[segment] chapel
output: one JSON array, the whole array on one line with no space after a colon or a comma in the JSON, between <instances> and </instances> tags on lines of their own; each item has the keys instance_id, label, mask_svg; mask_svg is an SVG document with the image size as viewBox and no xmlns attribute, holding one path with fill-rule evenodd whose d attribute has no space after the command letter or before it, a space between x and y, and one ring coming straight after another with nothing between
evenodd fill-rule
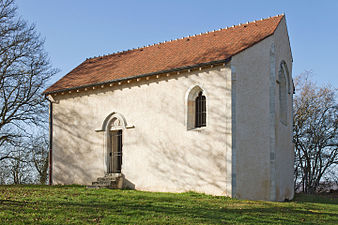
<instances>
[{"instance_id":1,"label":"chapel","mask_svg":"<svg viewBox=\"0 0 338 225\"><path fill-rule=\"evenodd\" d=\"M285 15L278 15L273 17L240 24L208 32L87 59L43 92L50 100L50 184L81 184L93 187L128 188L147 191L162 192L179 192L192 191L209 194L227 196L244 199L279 201L294 198L293 173L294 158L292 138L292 100L294 89L292 78L292 56Z\"/></svg>"}]
</instances>

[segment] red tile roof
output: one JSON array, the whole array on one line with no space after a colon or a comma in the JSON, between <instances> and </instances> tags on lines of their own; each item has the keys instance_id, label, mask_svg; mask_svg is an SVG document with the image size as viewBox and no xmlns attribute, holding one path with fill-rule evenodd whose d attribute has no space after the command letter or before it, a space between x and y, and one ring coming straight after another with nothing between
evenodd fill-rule
<instances>
[{"instance_id":1,"label":"red tile roof","mask_svg":"<svg viewBox=\"0 0 338 225\"><path fill-rule=\"evenodd\" d=\"M228 28L193 36L183 38L168 42L156 44L150 46L99 57L92 58L86 60L43 92L46 94L71 89L120 80L142 75L162 72L194 65L229 59L232 56L240 52L273 34L284 15L280 15L270 18L230 27Z\"/></svg>"}]
</instances>

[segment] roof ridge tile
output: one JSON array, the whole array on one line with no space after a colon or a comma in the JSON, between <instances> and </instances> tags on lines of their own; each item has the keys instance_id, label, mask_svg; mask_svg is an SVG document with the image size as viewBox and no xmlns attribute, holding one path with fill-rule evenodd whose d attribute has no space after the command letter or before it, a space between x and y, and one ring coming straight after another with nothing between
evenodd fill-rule
<instances>
[{"instance_id":1,"label":"roof ridge tile","mask_svg":"<svg viewBox=\"0 0 338 225\"><path fill-rule=\"evenodd\" d=\"M223 28L215 29L211 31L201 32L202 33L192 35L184 36L180 38L172 39L159 42L151 44L145 45L142 47L140 46L136 48L137 49L150 47L153 46L163 44L174 41L178 40L182 40L186 38L193 37L195 37L199 35L208 34L212 32L215 32L228 29L231 28L235 28L233 27L244 25L243 23L239 23L238 25L227 26ZM109 54L104 55L106 56L110 56L123 52L127 52L131 50L134 50L135 48L132 49L120 50L111 53ZM285 16L285 14L284 13L273 16L271 16L267 18L261 18L259 21L267 20L273 18L281 16ZM257 20L255 20L250 22L248 21L244 24L246 25L252 23L256 23ZM93 59L101 57L99 56L92 56L94 57L89 57L89 59Z\"/></svg>"}]
</instances>

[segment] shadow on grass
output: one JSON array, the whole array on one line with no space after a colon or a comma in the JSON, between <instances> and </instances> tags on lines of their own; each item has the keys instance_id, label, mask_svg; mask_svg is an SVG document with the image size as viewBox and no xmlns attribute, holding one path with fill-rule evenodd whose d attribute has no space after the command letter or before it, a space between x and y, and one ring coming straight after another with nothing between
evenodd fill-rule
<instances>
[{"instance_id":1,"label":"shadow on grass","mask_svg":"<svg viewBox=\"0 0 338 225\"><path fill-rule=\"evenodd\" d=\"M110 190L106 189L96 190L89 190L82 186L72 185L70 186L30 186L19 191L9 192L7 188L3 188L3 194L0 200L0 211L12 214L15 219L21 218L22 222L30 218L41 218L47 214L57 221L61 221L65 218L72 218L78 221L91 221L96 218L105 223L120 221L124 223L141 223L145 221L153 223L208 223L212 224L221 223L262 223L297 224L305 222L329 224L338 224L338 213L333 205L318 205L314 203L337 204L335 200L331 200L321 196L296 195L295 201L282 203L257 201L245 201L219 196L219 197L191 192L178 194L146 192L131 190Z\"/></svg>"},{"instance_id":2,"label":"shadow on grass","mask_svg":"<svg viewBox=\"0 0 338 225\"><path fill-rule=\"evenodd\" d=\"M60 206L64 207L72 211L72 209L78 211L88 214L95 212L109 210L111 213L134 217L137 217L149 215L163 215L171 217L196 219L207 222L218 223L221 221L256 222L265 223L277 222L285 224L286 223L295 223L300 222L297 218L303 218L311 215L325 217L329 217L333 220L337 220L337 214L331 213L314 212L312 211L296 209L289 207L280 208L276 207L271 207L265 208L261 207L257 207L250 209L234 209L230 207L223 207L219 209L211 208L207 206L189 207L178 204L172 206L168 205L158 205L159 199L155 198L152 202L144 202L143 204L139 204L135 201L127 202L122 202L116 201L112 203L85 203L61 202L54 201L48 203L48 206L53 208ZM167 202L162 200L162 204Z\"/></svg>"},{"instance_id":3,"label":"shadow on grass","mask_svg":"<svg viewBox=\"0 0 338 225\"><path fill-rule=\"evenodd\" d=\"M166 217L178 219L185 219L209 223L231 222L250 223L279 223L283 224L292 223L300 223L304 217L308 222L310 217L325 217L327 221L337 222L338 218L338 214L334 213L320 212L307 210L297 206L293 203L281 203L278 207L275 203L265 202L243 202L224 197L218 198L211 196L191 193L177 194L177 196L167 194L149 193L153 196L145 196L145 193L134 191L113 191L103 190L102 192L86 193L87 198L79 199L60 198L58 199L31 201L26 202L1 200L3 210L9 210L14 209L20 205L29 208L34 208L38 206L45 206L35 212L43 214L46 209L59 214L61 211L65 217L77 216L79 217L105 215L102 219L107 216L123 216L126 220L136 218L140 219L156 217ZM68 193L70 197L72 193ZM317 201L312 203L319 203Z\"/></svg>"}]
</instances>

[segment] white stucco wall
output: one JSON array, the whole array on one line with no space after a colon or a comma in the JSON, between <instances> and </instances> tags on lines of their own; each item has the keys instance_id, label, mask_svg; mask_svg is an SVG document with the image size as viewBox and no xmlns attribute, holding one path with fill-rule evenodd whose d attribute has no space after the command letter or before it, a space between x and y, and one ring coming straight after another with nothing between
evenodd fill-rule
<instances>
[{"instance_id":1,"label":"white stucco wall","mask_svg":"<svg viewBox=\"0 0 338 225\"><path fill-rule=\"evenodd\" d=\"M236 157L235 161L236 167L236 183L235 196L239 198L250 199L260 199L269 200L270 184L270 160L269 131L270 133L269 94L270 81L269 74L269 63L270 57L269 50L274 37L269 37L240 53L232 58L231 65L236 71L236 75L233 81L236 88L236 96L233 100L236 113L236 121L233 132L236 136Z\"/></svg>"},{"instance_id":2,"label":"white stucco wall","mask_svg":"<svg viewBox=\"0 0 338 225\"><path fill-rule=\"evenodd\" d=\"M123 130L123 158L122 171L130 186L139 190L180 192L189 190L218 195L231 195L231 172L227 172L231 167L231 73L229 65L222 66L169 76L152 77L148 80L133 81L129 83L75 93L53 96L58 103L54 103L53 180L54 184L89 184L105 172L104 149L104 133L94 131L102 125L105 118L112 112L118 112L124 116L128 124L135 127ZM207 99L207 127L187 131L186 120L186 101L187 91L195 85L199 85L203 89Z\"/></svg>"},{"instance_id":3,"label":"white stucco wall","mask_svg":"<svg viewBox=\"0 0 338 225\"><path fill-rule=\"evenodd\" d=\"M292 109L293 95L292 66L292 58L288 34L286 25L285 16L277 28L274 35L274 39L276 55L276 76L278 79L278 76L280 65L283 60L286 62L289 73L289 77L290 91L287 95L287 122L285 126L280 120L279 109L279 99L278 84L276 84L276 90L275 94L276 108L276 152L275 156L276 160L276 183L275 190L276 194L275 199L278 201L282 201L285 199L292 199L294 195L293 173L294 169L294 149L292 141L293 129L293 113Z\"/></svg>"},{"instance_id":4,"label":"white stucco wall","mask_svg":"<svg viewBox=\"0 0 338 225\"><path fill-rule=\"evenodd\" d=\"M292 134L292 91L288 98L288 120L287 127L280 122L279 113L279 93L277 80L280 63L283 59L287 63L291 77L292 61L285 22L283 18L274 35L267 38L233 57L231 61L231 66L233 69L233 109L235 113L233 121L233 140L236 140L233 144L234 157L234 196L240 198L249 199L272 200L280 201L293 198L293 157Z\"/></svg>"}]
</instances>

